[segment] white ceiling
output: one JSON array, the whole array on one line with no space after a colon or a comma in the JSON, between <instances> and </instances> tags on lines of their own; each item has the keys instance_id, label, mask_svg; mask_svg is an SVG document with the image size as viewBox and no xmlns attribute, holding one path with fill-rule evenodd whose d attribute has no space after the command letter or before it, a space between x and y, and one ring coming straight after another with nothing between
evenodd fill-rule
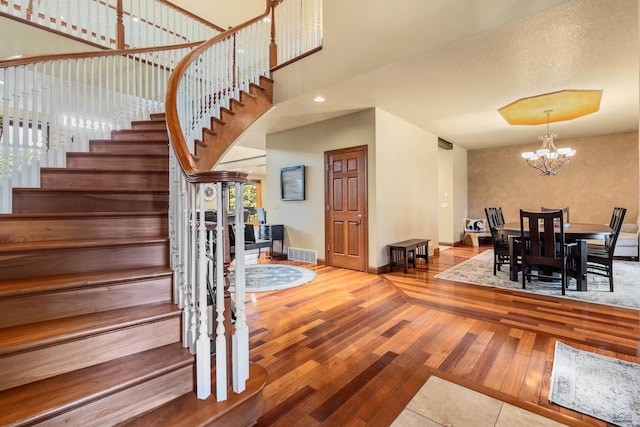
<instances>
[{"instance_id":1,"label":"white ceiling","mask_svg":"<svg viewBox=\"0 0 640 427\"><path fill-rule=\"evenodd\" d=\"M279 103L243 137L225 160L256 156L264 147L264 135L372 107L380 108L466 149L480 148L537 142L537 136L544 133L545 126L510 126L496 110L520 98L567 89L602 89L603 95L599 112L570 121L553 123L550 130L559 134L558 145L570 138L638 130L639 80L638 0L573 0L534 14L457 40L453 27L450 39L443 35L441 44L419 54L317 89ZM440 8L439 13L421 17L425 26L437 25L447 11ZM477 0L453 1L447 12L458 13L463 2L469 7ZM320 105L309 101L319 92L328 100ZM254 173L265 172L256 166L252 169Z\"/></svg>"}]
</instances>

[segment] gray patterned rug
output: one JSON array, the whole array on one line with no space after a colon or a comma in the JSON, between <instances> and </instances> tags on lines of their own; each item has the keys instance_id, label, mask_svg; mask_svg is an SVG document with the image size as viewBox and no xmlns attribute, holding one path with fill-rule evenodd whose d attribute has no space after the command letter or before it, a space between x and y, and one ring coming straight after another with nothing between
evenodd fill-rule
<instances>
[{"instance_id":1,"label":"gray patterned rug","mask_svg":"<svg viewBox=\"0 0 640 427\"><path fill-rule=\"evenodd\" d=\"M246 284L246 292L262 292L286 289L303 285L310 282L316 278L316 273L309 269L297 266L280 264L256 264L245 266ZM230 271L229 278L232 288L235 280L235 271Z\"/></svg>"},{"instance_id":2,"label":"gray patterned rug","mask_svg":"<svg viewBox=\"0 0 640 427\"><path fill-rule=\"evenodd\" d=\"M615 260L613 269L614 273L614 293L609 291L608 278L594 275L588 275L588 292L580 292L575 290L575 281L571 282L566 293L566 298L636 309L640 309L640 262ZM488 250L435 276L437 278L480 285L510 289L540 294L562 297L559 283L539 282L535 280L527 284L527 289L523 290L521 280L516 282L508 279L508 267L503 267L502 271L498 271L496 276L493 275L493 250Z\"/></svg>"},{"instance_id":3,"label":"gray patterned rug","mask_svg":"<svg viewBox=\"0 0 640 427\"><path fill-rule=\"evenodd\" d=\"M561 406L583 413L619 426L628 427L640 427L640 365L609 357L589 352L582 351L556 341L555 351L549 395L549 400Z\"/></svg>"}]
</instances>

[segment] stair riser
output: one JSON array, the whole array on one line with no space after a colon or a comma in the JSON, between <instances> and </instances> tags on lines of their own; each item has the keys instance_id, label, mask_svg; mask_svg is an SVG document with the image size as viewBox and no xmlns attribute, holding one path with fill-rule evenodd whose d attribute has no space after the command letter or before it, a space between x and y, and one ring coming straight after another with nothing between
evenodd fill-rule
<instances>
[{"instance_id":1,"label":"stair riser","mask_svg":"<svg viewBox=\"0 0 640 427\"><path fill-rule=\"evenodd\" d=\"M100 153L86 153L78 154L74 153L73 155L67 154L67 167L81 169L112 170L133 170L138 169L142 170L165 171L170 170L166 156L159 156L155 157L145 156L124 156L104 155Z\"/></svg>"},{"instance_id":2,"label":"stair riser","mask_svg":"<svg viewBox=\"0 0 640 427\"><path fill-rule=\"evenodd\" d=\"M99 427L116 425L144 413L185 394L193 392L195 387L193 382L194 374L194 366L188 366L162 376L155 378L123 391L93 402L43 422L37 426L57 427L63 425L73 425L87 427Z\"/></svg>"},{"instance_id":3,"label":"stair riser","mask_svg":"<svg viewBox=\"0 0 640 427\"><path fill-rule=\"evenodd\" d=\"M0 269L3 279L9 280L56 275L80 273L110 269L115 270L131 268L156 267L163 267L168 265L168 241L161 243L150 243L145 245L109 246L94 248L74 248L72 241L69 248L64 250L40 250L0 255Z\"/></svg>"},{"instance_id":4,"label":"stair riser","mask_svg":"<svg viewBox=\"0 0 640 427\"><path fill-rule=\"evenodd\" d=\"M124 130L112 131L111 140L125 140L148 141L168 141L168 135L166 129L162 130L146 130L126 129L122 129Z\"/></svg>"},{"instance_id":5,"label":"stair riser","mask_svg":"<svg viewBox=\"0 0 640 427\"><path fill-rule=\"evenodd\" d=\"M104 171L97 172L89 171L70 171L63 169L58 170L46 169L41 171L41 188L48 188L94 189L115 189L148 190L156 191L169 189L169 180L168 173L164 172L138 172Z\"/></svg>"},{"instance_id":6,"label":"stair riser","mask_svg":"<svg viewBox=\"0 0 640 427\"><path fill-rule=\"evenodd\" d=\"M134 155L163 155L168 156L169 152L169 146L168 141L155 142L139 141L133 141L91 140L89 151L93 153L102 153Z\"/></svg>"},{"instance_id":7,"label":"stair riser","mask_svg":"<svg viewBox=\"0 0 640 427\"><path fill-rule=\"evenodd\" d=\"M166 125L166 121L162 120L150 120L146 121L135 121L131 123L131 128L135 130L156 130L165 131L165 135L167 130Z\"/></svg>"},{"instance_id":8,"label":"stair riser","mask_svg":"<svg viewBox=\"0 0 640 427\"><path fill-rule=\"evenodd\" d=\"M0 326L5 327L21 325L72 316L81 315L121 308L157 302L170 302L172 298L172 279L170 275L162 277L137 281L125 282L107 286L98 286L70 289L58 292L23 295L17 297L0 299Z\"/></svg>"},{"instance_id":9,"label":"stair riser","mask_svg":"<svg viewBox=\"0 0 640 427\"><path fill-rule=\"evenodd\" d=\"M95 334L67 342L0 357L0 370L3 374L0 378L0 390L3 390L104 362L117 358L176 342L180 339L180 316L174 317L159 321L139 324L124 329Z\"/></svg>"},{"instance_id":10,"label":"stair riser","mask_svg":"<svg viewBox=\"0 0 640 427\"><path fill-rule=\"evenodd\" d=\"M13 189L13 213L56 212L139 212L149 211L168 210L169 202L168 191L151 193L147 192L111 192L107 193L101 192L40 190L36 191L17 189Z\"/></svg>"},{"instance_id":11,"label":"stair riser","mask_svg":"<svg viewBox=\"0 0 640 427\"><path fill-rule=\"evenodd\" d=\"M121 238L142 237L166 237L168 233L168 219L167 214L147 215L140 213L140 215L134 216L95 217L91 216L84 217L80 216L69 218L44 217L34 218L20 218L10 217L6 219L0 218L0 243L8 243L84 239Z\"/></svg>"}]
</instances>

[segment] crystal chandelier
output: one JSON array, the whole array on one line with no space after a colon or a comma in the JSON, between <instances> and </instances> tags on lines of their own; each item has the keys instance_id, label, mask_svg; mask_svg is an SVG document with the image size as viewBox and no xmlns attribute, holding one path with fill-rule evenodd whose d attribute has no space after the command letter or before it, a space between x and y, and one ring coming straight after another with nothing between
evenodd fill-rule
<instances>
[{"instance_id":1,"label":"crystal chandelier","mask_svg":"<svg viewBox=\"0 0 640 427\"><path fill-rule=\"evenodd\" d=\"M540 176L548 176L557 175L555 170L569 163L570 159L576 154L576 150L569 148L555 148L554 140L559 135L550 133L549 128L550 114L553 110L544 110L547 117L547 131L545 135L538 137L542 142L542 147L535 152L526 152L522 153L522 157L527 161L528 165L540 171Z\"/></svg>"}]
</instances>

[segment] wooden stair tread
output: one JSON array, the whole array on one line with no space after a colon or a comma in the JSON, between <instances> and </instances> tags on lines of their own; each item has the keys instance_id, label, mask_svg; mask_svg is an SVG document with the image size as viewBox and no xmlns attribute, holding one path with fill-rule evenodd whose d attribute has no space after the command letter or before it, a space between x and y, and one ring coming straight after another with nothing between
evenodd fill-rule
<instances>
[{"instance_id":1,"label":"wooden stair tread","mask_svg":"<svg viewBox=\"0 0 640 427\"><path fill-rule=\"evenodd\" d=\"M0 356L12 353L25 351L35 348L46 346L77 339L87 336L125 328L144 322L156 321L180 315L181 311L177 306L170 302L156 303L82 315L22 325L0 329Z\"/></svg>"},{"instance_id":2,"label":"wooden stair tread","mask_svg":"<svg viewBox=\"0 0 640 427\"><path fill-rule=\"evenodd\" d=\"M88 402L93 401L176 369L193 364L193 356L178 343L174 343L78 370L17 387L0 392L0 405L3 409L0 413L0 425L7 425L19 421L24 424L40 421Z\"/></svg>"},{"instance_id":3,"label":"wooden stair tread","mask_svg":"<svg viewBox=\"0 0 640 427\"><path fill-rule=\"evenodd\" d=\"M102 194L104 193L109 194L114 193L121 194L168 194L170 190L151 190L142 188L140 189L132 189L126 188L120 189L116 188L110 189L94 189L80 188L58 187L37 188L27 187L18 187L13 189L13 191L28 192L38 193L39 192L58 192L81 193L98 193Z\"/></svg>"},{"instance_id":4,"label":"wooden stair tread","mask_svg":"<svg viewBox=\"0 0 640 427\"><path fill-rule=\"evenodd\" d=\"M144 268L113 270L100 272L82 273L63 275L39 277L20 279L0 281L0 298L7 297L13 297L23 295L54 292L83 287L106 286L130 281L148 279L166 276L171 276L173 273L169 267L164 268L152 267Z\"/></svg>"},{"instance_id":5,"label":"wooden stair tread","mask_svg":"<svg viewBox=\"0 0 640 427\"><path fill-rule=\"evenodd\" d=\"M57 240L28 242L20 243L3 243L0 247L0 254L17 253L44 250L62 250L67 249L90 248L109 246L130 246L146 244L163 243L168 241L168 237L149 238L145 237L141 238L134 237L130 237L126 239L119 238L113 239L98 239L76 240L71 241L65 240L61 241Z\"/></svg>"},{"instance_id":6,"label":"wooden stair tread","mask_svg":"<svg viewBox=\"0 0 640 427\"><path fill-rule=\"evenodd\" d=\"M217 402L214 393L205 400L198 399L194 393L181 396L163 405L156 409L122 424L122 426L135 427L157 426L162 425L177 427L187 427L213 425L245 425L251 421L255 421L262 410L262 400L254 401L250 397L261 397L262 391L268 379L266 370L258 364L250 363L249 368L249 378L246 385L246 390L240 394L233 393L232 388L228 388L226 401ZM238 411L229 418L224 418L228 413L236 409L240 409L243 404L247 404L245 411ZM257 411L255 418L249 416L247 420L242 419L242 412L246 412ZM215 369L212 369L212 383L215 384Z\"/></svg>"},{"instance_id":7,"label":"wooden stair tread","mask_svg":"<svg viewBox=\"0 0 640 427\"><path fill-rule=\"evenodd\" d=\"M0 214L0 222L4 219L10 220L23 219L39 219L54 218L59 219L74 218L78 217L83 218L96 218L107 217L111 218L118 217L129 217L152 216L164 216L168 215L167 211L159 210L153 211L138 212L122 211L107 211L101 212L97 211L83 212L45 212L23 213Z\"/></svg>"},{"instance_id":8,"label":"wooden stair tread","mask_svg":"<svg viewBox=\"0 0 640 427\"><path fill-rule=\"evenodd\" d=\"M110 170L87 168L74 168L62 167L58 168L52 167L41 167L41 173L50 173L54 172L65 173L85 173L90 172L94 174L112 174L114 170ZM121 169L119 170L115 170L121 173L142 174L168 174L168 171L164 170L148 169L138 169L134 170L126 169Z\"/></svg>"},{"instance_id":9,"label":"wooden stair tread","mask_svg":"<svg viewBox=\"0 0 640 427\"><path fill-rule=\"evenodd\" d=\"M168 145L168 135L166 140L160 139L145 140L141 139L133 139L135 138L129 139L124 138L114 139L94 139L88 140L90 144L94 142L99 143L113 143L114 145L132 143L142 144L163 145Z\"/></svg>"}]
</instances>

